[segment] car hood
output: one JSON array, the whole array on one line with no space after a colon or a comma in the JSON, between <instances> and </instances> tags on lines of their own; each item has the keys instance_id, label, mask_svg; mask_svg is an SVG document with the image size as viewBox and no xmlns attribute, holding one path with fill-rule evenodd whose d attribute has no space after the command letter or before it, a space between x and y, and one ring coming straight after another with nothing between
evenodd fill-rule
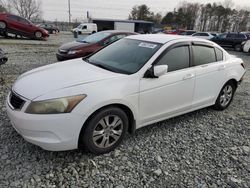
<instances>
[{"instance_id":1,"label":"car hood","mask_svg":"<svg viewBox=\"0 0 250 188\"><path fill-rule=\"evenodd\" d=\"M81 59L76 59L59 63L57 63L32 70L20 76L14 84L12 88L14 92L30 100L33 100L38 97L48 93L62 89L84 84L100 81L117 77L122 76L122 74L111 72L95 66L85 62Z\"/></svg>"},{"instance_id":2,"label":"car hood","mask_svg":"<svg viewBox=\"0 0 250 188\"><path fill-rule=\"evenodd\" d=\"M70 42L62 45L59 49L59 50L63 50L76 49L91 45L90 43L85 43L74 41L72 42Z\"/></svg>"}]
</instances>

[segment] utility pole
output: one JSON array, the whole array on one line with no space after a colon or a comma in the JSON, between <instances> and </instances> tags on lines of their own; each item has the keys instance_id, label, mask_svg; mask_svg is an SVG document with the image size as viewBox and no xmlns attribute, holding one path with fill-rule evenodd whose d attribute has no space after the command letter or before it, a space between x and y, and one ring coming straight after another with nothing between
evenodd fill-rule
<instances>
[{"instance_id":1,"label":"utility pole","mask_svg":"<svg viewBox=\"0 0 250 188\"><path fill-rule=\"evenodd\" d=\"M71 23L71 11L70 0L68 0L68 7L69 19L69 23Z\"/></svg>"}]
</instances>

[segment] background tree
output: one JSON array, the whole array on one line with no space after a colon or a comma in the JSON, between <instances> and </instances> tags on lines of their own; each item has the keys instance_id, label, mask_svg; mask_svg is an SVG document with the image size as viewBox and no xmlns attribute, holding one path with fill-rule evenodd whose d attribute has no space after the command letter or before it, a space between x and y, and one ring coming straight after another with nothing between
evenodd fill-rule
<instances>
[{"instance_id":1,"label":"background tree","mask_svg":"<svg viewBox=\"0 0 250 188\"><path fill-rule=\"evenodd\" d=\"M40 18L42 13L41 8L41 1L39 0L9 0L9 3L14 11L19 15L27 19L32 20Z\"/></svg>"},{"instance_id":2,"label":"background tree","mask_svg":"<svg viewBox=\"0 0 250 188\"><path fill-rule=\"evenodd\" d=\"M147 21L152 20L152 16L155 14L149 10L151 9L146 5L144 4L139 6L134 6L132 9L131 14L130 12L129 19L132 20L145 20Z\"/></svg>"},{"instance_id":3,"label":"background tree","mask_svg":"<svg viewBox=\"0 0 250 188\"><path fill-rule=\"evenodd\" d=\"M7 10L5 6L5 2L2 0L0 0L0 12L7 12Z\"/></svg>"},{"instance_id":4,"label":"background tree","mask_svg":"<svg viewBox=\"0 0 250 188\"><path fill-rule=\"evenodd\" d=\"M221 32L232 31L237 32L250 30L249 25L250 27L250 11L241 9L242 10L237 10L233 8L233 4L232 0L226 0L222 3L204 4L191 3L183 2L179 5L177 9L171 12L169 12L164 16L162 20L162 24L165 24L176 29L184 28L182 29L192 29L202 31L216 31Z\"/></svg>"}]
</instances>

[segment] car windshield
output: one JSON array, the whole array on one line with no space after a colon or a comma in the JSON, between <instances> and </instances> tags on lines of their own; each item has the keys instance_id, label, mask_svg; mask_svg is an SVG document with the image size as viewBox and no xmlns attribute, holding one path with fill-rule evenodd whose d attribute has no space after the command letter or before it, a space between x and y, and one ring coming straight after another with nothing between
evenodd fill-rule
<instances>
[{"instance_id":1,"label":"car windshield","mask_svg":"<svg viewBox=\"0 0 250 188\"><path fill-rule=\"evenodd\" d=\"M93 34L86 37L82 39L78 40L77 41L77 42L90 43L94 43L98 42L111 35L111 33L109 32L99 32L94 34Z\"/></svg>"},{"instance_id":2,"label":"car windshield","mask_svg":"<svg viewBox=\"0 0 250 188\"><path fill-rule=\"evenodd\" d=\"M140 70L145 64L157 51L162 45L161 44L143 41L128 39L122 39L110 45L91 56L87 61L90 63L105 69L107 69L111 71L120 73L125 74L132 74Z\"/></svg>"}]
</instances>

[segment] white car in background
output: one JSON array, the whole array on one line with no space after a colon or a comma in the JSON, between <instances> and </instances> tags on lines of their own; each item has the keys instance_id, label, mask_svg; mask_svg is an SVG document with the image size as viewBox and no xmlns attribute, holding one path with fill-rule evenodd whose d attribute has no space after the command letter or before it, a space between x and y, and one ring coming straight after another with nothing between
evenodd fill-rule
<instances>
[{"instance_id":1,"label":"white car in background","mask_svg":"<svg viewBox=\"0 0 250 188\"><path fill-rule=\"evenodd\" d=\"M20 76L14 84L7 98L7 112L13 126L23 137L24 139L45 149L54 151L74 149L83 147L92 153L100 154L109 152L118 146L126 132L132 132L142 127L176 116L209 106L213 106L216 110L224 110L230 105L238 85L246 71L242 60L231 56L219 46L211 41L191 37L172 35L150 34L148 35L135 35L127 37L111 44L99 51L86 58L81 58L54 64L35 69Z\"/></svg>"},{"instance_id":2,"label":"white car in background","mask_svg":"<svg viewBox=\"0 0 250 188\"><path fill-rule=\"evenodd\" d=\"M195 37L209 40L213 38L214 37L216 36L211 33L207 32L198 32L191 35L191 36Z\"/></svg>"},{"instance_id":3,"label":"white car in background","mask_svg":"<svg viewBox=\"0 0 250 188\"><path fill-rule=\"evenodd\" d=\"M73 32L77 32L79 34L91 34L96 33L98 29L97 28L97 24L93 23L84 23L82 24L81 24L77 27L71 30Z\"/></svg>"},{"instance_id":4,"label":"white car in background","mask_svg":"<svg viewBox=\"0 0 250 188\"><path fill-rule=\"evenodd\" d=\"M250 53L250 40L247 40L247 41L243 43L243 51L247 53Z\"/></svg>"}]
</instances>

